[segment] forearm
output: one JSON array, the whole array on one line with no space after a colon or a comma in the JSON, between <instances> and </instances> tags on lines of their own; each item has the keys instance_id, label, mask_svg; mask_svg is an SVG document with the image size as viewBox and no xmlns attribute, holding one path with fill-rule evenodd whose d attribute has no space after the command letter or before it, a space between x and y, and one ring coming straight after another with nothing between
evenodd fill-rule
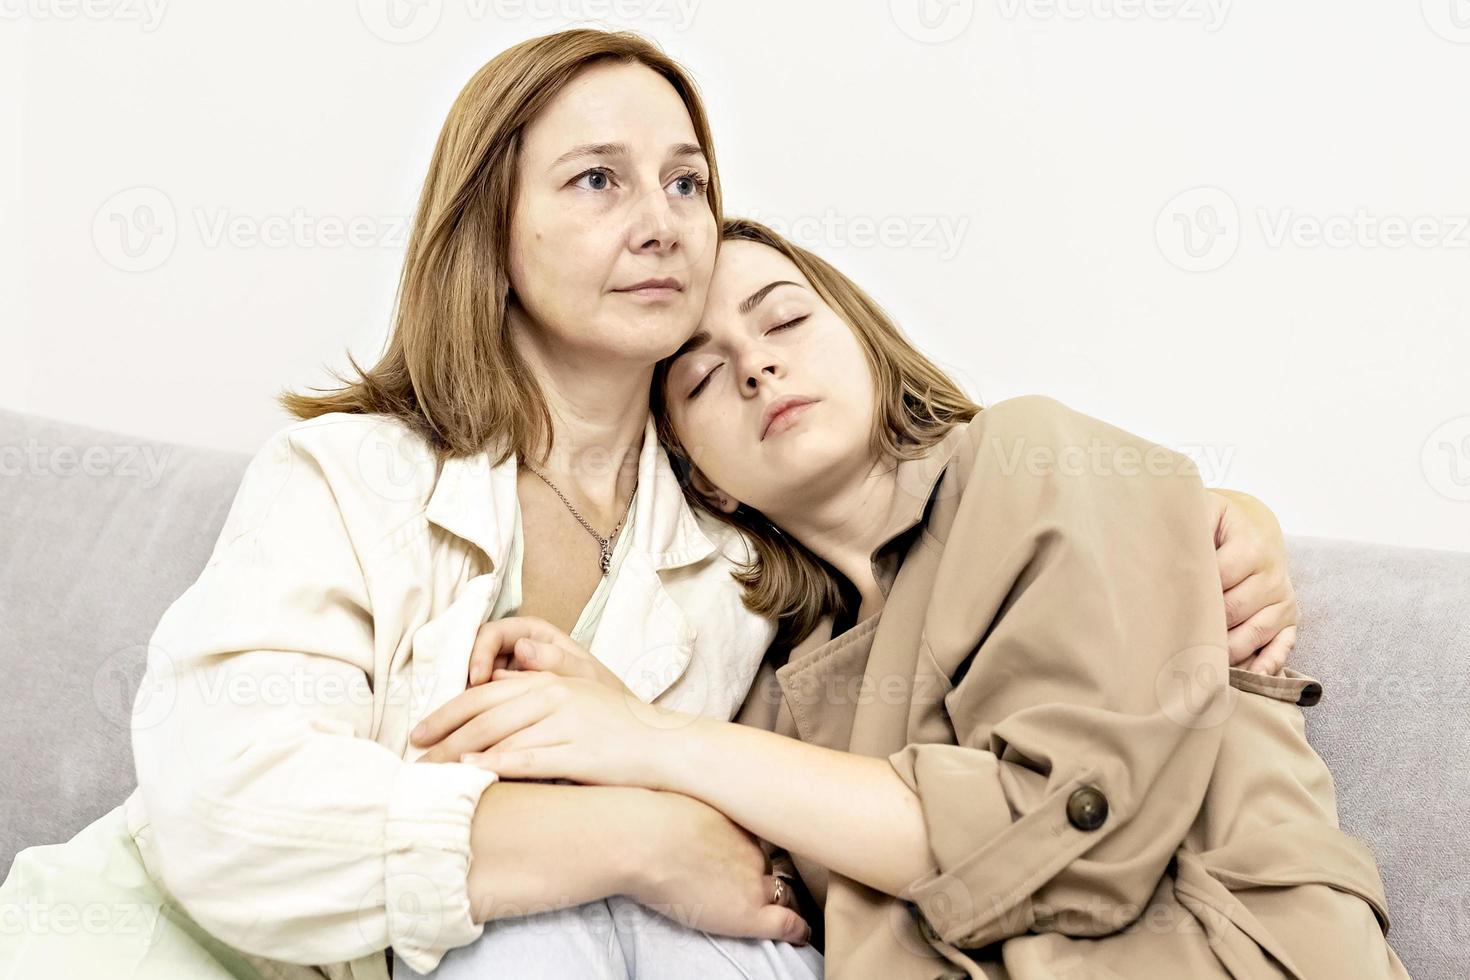
<instances>
[{"instance_id":1,"label":"forearm","mask_svg":"<svg viewBox=\"0 0 1470 980\"><path fill-rule=\"evenodd\" d=\"M660 787L695 797L725 813L732 820L766 840L885 893L901 897L910 884L934 870L923 814L917 797L897 775L886 758L873 758L822 748L748 726L701 717L677 733L658 762Z\"/></svg>"},{"instance_id":2,"label":"forearm","mask_svg":"<svg viewBox=\"0 0 1470 980\"><path fill-rule=\"evenodd\" d=\"M523 915L595 901L624 891L638 854L647 846L649 790L628 788L499 781L486 788L471 822L471 865L469 871L469 894L472 918L477 922Z\"/></svg>"}]
</instances>

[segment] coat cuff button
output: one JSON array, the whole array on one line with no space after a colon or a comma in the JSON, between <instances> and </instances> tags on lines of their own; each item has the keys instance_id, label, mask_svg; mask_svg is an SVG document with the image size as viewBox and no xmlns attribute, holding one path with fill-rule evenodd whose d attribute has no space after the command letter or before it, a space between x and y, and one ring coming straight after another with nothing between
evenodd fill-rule
<instances>
[{"instance_id":1,"label":"coat cuff button","mask_svg":"<svg viewBox=\"0 0 1470 980\"><path fill-rule=\"evenodd\" d=\"M1079 830L1092 831L1102 826L1108 814L1108 801L1102 792L1091 786L1083 786L1072 793L1067 803L1067 816L1070 823Z\"/></svg>"}]
</instances>

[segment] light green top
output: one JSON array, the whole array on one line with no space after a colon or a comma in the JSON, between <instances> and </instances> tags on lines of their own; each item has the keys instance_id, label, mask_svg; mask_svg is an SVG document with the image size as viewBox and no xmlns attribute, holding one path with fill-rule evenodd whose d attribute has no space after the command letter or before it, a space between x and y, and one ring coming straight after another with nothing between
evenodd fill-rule
<instances>
[{"instance_id":1,"label":"light green top","mask_svg":"<svg viewBox=\"0 0 1470 980\"><path fill-rule=\"evenodd\" d=\"M589 647L605 607L612 583L631 544L637 491L629 505L627 518L615 542L608 573L602 577L570 634L570 638L585 649ZM522 601L522 572L524 545L520 503L517 496L514 528L505 570L505 578L489 618L495 620L516 615ZM595 561L595 551L589 547L589 561Z\"/></svg>"}]
</instances>

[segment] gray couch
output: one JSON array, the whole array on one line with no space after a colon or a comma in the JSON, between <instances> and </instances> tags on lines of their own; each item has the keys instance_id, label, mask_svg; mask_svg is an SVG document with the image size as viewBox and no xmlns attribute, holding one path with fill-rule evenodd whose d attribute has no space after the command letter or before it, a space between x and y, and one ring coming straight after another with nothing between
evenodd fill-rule
<instances>
[{"instance_id":1,"label":"gray couch","mask_svg":"<svg viewBox=\"0 0 1470 980\"><path fill-rule=\"evenodd\" d=\"M150 634L167 605L193 582L208 556L248 459L242 455L157 443L0 410L0 650L10 709L0 714L0 868L8 871L15 852L28 845L62 841L124 799L134 784L127 722ZM1300 593L1303 623L1292 665L1323 680L1326 694L1306 714L1310 738L1336 775L1342 826L1369 842L1386 880L1393 922L1390 938L1415 978L1470 978L1470 617L1470 554L1404 549L1320 539L1291 538L1292 572Z\"/></svg>"}]
</instances>

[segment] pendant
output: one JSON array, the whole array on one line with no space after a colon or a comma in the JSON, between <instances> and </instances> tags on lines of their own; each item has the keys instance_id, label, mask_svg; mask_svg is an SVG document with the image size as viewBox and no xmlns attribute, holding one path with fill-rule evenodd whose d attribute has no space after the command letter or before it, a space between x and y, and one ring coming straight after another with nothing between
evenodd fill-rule
<instances>
[{"instance_id":1,"label":"pendant","mask_svg":"<svg viewBox=\"0 0 1470 980\"><path fill-rule=\"evenodd\" d=\"M610 570L611 552L609 545L605 543L600 546L600 565L602 574L606 576Z\"/></svg>"}]
</instances>

